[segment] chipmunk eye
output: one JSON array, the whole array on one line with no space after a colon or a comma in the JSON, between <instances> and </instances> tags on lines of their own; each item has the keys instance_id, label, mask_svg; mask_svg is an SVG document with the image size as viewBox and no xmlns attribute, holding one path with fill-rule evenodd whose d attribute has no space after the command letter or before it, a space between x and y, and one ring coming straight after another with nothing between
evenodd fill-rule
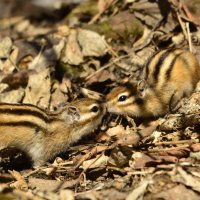
<instances>
[{"instance_id":1,"label":"chipmunk eye","mask_svg":"<svg viewBox=\"0 0 200 200\"><path fill-rule=\"evenodd\" d=\"M96 106L94 106L89 110L96 113L96 111L97 113L99 109L98 106L94 105Z\"/></svg>"},{"instance_id":2,"label":"chipmunk eye","mask_svg":"<svg viewBox=\"0 0 200 200\"><path fill-rule=\"evenodd\" d=\"M124 95L123 95L119 97L118 100L120 102L126 101L128 96Z\"/></svg>"}]
</instances>

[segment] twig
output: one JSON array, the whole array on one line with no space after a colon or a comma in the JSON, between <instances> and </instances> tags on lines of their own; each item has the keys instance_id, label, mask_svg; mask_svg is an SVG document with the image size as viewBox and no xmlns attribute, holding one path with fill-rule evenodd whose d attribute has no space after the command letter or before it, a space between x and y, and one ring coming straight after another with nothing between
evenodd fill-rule
<instances>
[{"instance_id":1,"label":"twig","mask_svg":"<svg viewBox=\"0 0 200 200\"><path fill-rule=\"evenodd\" d=\"M188 38L187 31L186 31L184 23L181 18L179 14L180 13L177 13L177 17L179 22L184 35L187 40Z\"/></svg>"},{"instance_id":2,"label":"twig","mask_svg":"<svg viewBox=\"0 0 200 200\"><path fill-rule=\"evenodd\" d=\"M190 146L189 144L185 144L187 145L183 145L180 147L174 147L162 149L157 148L151 149L146 150L149 152L158 152L162 151L160 152L164 151L165 152L175 150L179 150L184 149Z\"/></svg>"},{"instance_id":3,"label":"twig","mask_svg":"<svg viewBox=\"0 0 200 200\"><path fill-rule=\"evenodd\" d=\"M8 59L13 66L18 72L19 70L19 68L18 67L9 56Z\"/></svg>"},{"instance_id":4,"label":"twig","mask_svg":"<svg viewBox=\"0 0 200 200\"><path fill-rule=\"evenodd\" d=\"M193 139L189 140L174 141L160 142L154 144L155 146L166 145L171 145L182 144L186 143L189 144L193 143L197 143L197 141Z\"/></svg>"},{"instance_id":5,"label":"twig","mask_svg":"<svg viewBox=\"0 0 200 200\"><path fill-rule=\"evenodd\" d=\"M189 22L186 22L186 27L188 38L187 36L189 47L190 52L194 53L193 49L194 51L192 44L191 35L189 26Z\"/></svg>"},{"instance_id":6,"label":"twig","mask_svg":"<svg viewBox=\"0 0 200 200\"><path fill-rule=\"evenodd\" d=\"M94 155L98 153L103 152L109 149L111 147L109 146L103 145L101 146L96 146L91 149L90 152L89 152L83 156L81 158L78 162L73 169L74 170L76 170L84 161L89 159Z\"/></svg>"},{"instance_id":7,"label":"twig","mask_svg":"<svg viewBox=\"0 0 200 200\"><path fill-rule=\"evenodd\" d=\"M100 155L96 155L98 156L94 159L94 161L90 163L87 167L87 168L84 169L80 174L78 178L79 182L78 180L75 188L75 193L77 191L78 183L80 183L81 178L83 175L85 180L86 179L86 175L85 174L90 167L91 166L103 155L103 151Z\"/></svg>"},{"instance_id":8,"label":"twig","mask_svg":"<svg viewBox=\"0 0 200 200\"><path fill-rule=\"evenodd\" d=\"M148 46L150 43L152 41L155 30L160 27L161 23L163 22L163 18L161 18L154 26L151 31L146 38L146 39L142 45L140 45L132 50L136 51L135 52L140 50Z\"/></svg>"},{"instance_id":9,"label":"twig","mask_svg":"<svg viewBox=\"0 0 200 200\"><path fill-rule=\"evenodd\" d=\"M113 2L113 4L117 3L112 0L109 1L103 1L104 5L105 4L103 8L104 9L101 9L99 8L99 12L89 21L89 24L94 24L101 16L112 4ZM102 1L98 1L98 4L101 4ZM101 6L97 6L99 7L100 7Z\"/></svg>"},{"instance_id":10,"label":"twig","mask_svg":"<svg viewBox=\"0 0 200 200\"><path fill-rule=\"evenodd\" d=\"M107 68L108 68L115 63L121 60L122 59L129 57L129 55L123 55L125 56L121 56L115 59L111 62L102 67L98 70L93 73L84 79L86 80L86 81L91 78L95 75L104 70Z\"/></svg>"},{"instance_id":11,"label":"twig","mask_svg":"<svg viewBox=\"0 0 200 200\"><path fill-rule=\"evenodd\" d=\"M117 58L120 57L118 55L107 42L104 42L105 45L112 54Z\"/></svg>"},{"instance_id":12,"label":"twig","mask_svg":"<svg viewBox=\"0 0 200 200\"><path fill-rule=\"evenodd\" d=\"M49 167L41 166L43 167L39 167L35 169L34 170L27 173L28 174L23 175L24 178L26 178L38 172L39 171L43 170L44 169L48 168Z\"/></svg>"}]
</instances>

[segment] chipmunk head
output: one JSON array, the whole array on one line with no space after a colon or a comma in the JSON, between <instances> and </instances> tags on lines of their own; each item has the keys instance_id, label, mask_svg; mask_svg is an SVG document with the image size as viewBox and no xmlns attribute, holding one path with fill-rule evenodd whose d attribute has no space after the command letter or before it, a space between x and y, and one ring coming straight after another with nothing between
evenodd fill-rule
<instances>
[{"instance_id":1,"label":"chipmunk head","mask_svg":"<svg viewBox=\"0 0 200 200\"><path fill-rule=\"evenodd\" d=\"M95 123L95 121L102 117L105 113L105 106L99 101L92 99L88 98L84 98L75 101L71 103L70 104L67 109L68 113L69 114L73 116L75 120L82 124Z\"/></svg>"},{"instance_id":2,"label":"chipmunk head","mask_svg":"<svg viewBox=\"0 0 200 200\"><path fill-rule=\"evenodd\" d=\"M140 116L142 111L142 107L144 106L145 101L144 101L146 89L146 82L143 80L137 83L125 84L124 86L120 86L115 88L107 95L106 100L106 104L109 112L118 114L131 115L134 113L134 116Z\"/></svg>"},{"instance_id":3,"label":"chipmunk head","mask_svg":"<svg viewBox=\"0 0 200 200\"><path fill-rule=\"evenodd\" d=\"M96 100L88 98L83 98L66 104L66 105L62 107L61 119L66 123L69 128L71 132L71 138L73 138L72 141L77 141L81 136L92 132L101 122L106 110L104 104Z\"/></svg>"}]
</instances>

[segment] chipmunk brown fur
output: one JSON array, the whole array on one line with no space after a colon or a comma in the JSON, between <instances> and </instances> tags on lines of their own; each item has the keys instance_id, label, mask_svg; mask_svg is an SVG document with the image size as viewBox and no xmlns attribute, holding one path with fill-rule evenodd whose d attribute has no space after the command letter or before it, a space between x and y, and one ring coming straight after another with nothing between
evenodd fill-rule
<instances>
[{"instance_id":1,"label":"chipmunk brown fur","mask_svg":"<svg viewBox=\"0 0 200 200\"><path fill-rule=\"evenodd\" d=\"M79 140L82 136L91 132L100 124L105 111L104 105L98 101L87 98L64 104L56 111L49 112L32 105L20 104L0 104L0 149L12 146L19 148L28 154L32 159L36 166L44 164L48 160L57 154L67 149L69 145Z\"/></svg>"},{"instance_id":2,"label":"chipmunk brown fur","mask_svg":"<svg viewBox=\"0 0 200 200\"><path fill-rule=\"evenodd\" d=\"M166 50L162 50L153 55L148 61L143 71L142 75L142 79L136 83L128 83L123 86L115 87L107 96L107 106L109 112L133 116L143 117L160 116L165 114L172 108L176 106L179 101L182 97L187 96L191 94L200 78L200 68L198 62L196 58L193 54L188 51L183 50L179 49L168 49Z\"/></svg>"}]
</instances>

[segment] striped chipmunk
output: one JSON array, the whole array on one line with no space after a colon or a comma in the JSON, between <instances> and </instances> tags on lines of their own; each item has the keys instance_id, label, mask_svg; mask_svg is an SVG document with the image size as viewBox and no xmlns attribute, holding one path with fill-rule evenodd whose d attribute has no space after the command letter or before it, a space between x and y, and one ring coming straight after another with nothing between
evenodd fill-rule
<instances>
[{"instance_id":1,"label":"striped chipmunk","mask_svg":"<svg viewBox=\"0 0 200 200\"><path fill-rule=\"evenodd\" d=\"M83 99L77 100L70 103L65 103L59 107L57 111L45 111L36 106L27 104L0 104L0 149L8 147L16 147L27 153L29 157L33 159L33 165L38 166L43 165L47 161L58 153L62 152L68 148L70 144L76 142L83 136L91 132L100 124L106 109L103 104L96 100L85 98Z\"/></svg>"},{"instance_id":2,"label":"striped chipmunk","mask_svg":"<svg viewBox=\"0 0 200 200\"><path fill-rule=\"evenodd\" d=\"M167 50L162 50L154 54L148 61L142 72L142 79L136 83L128 83L122 86L117 87L111 90L111 91L106 98L108 111L114 113L121 114L138 117L143 117L141 118L156 116L161 116L174 109L182 97L189 96L194 90L196 85L200 78L200 67L198 62L196 58L193 54L188 51L179 49L165 49Z\"/></svg>"}]
</instances>

